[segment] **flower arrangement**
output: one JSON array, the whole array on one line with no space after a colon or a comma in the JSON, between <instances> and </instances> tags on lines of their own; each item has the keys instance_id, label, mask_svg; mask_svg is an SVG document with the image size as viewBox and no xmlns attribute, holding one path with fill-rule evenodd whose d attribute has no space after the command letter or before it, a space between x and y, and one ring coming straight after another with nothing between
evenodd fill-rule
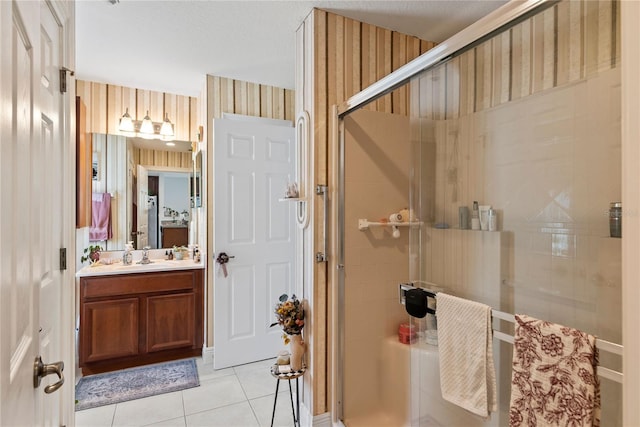
<instances>
[{"instance_id":1,"label":"flower arrangement","mask_svg":"<svg viewBox=\"0 0 640 427\"><path fill-rule=\"evenodd\" d=\"M284 294L279 297L279 301L276 305L274 311L276 315L277 321L271 324L270 327L277 325L281 325L284 332L283 337L285 346L290 340L289 335L300 335L303 327L305 314L302 304L294 294L290 300L287 294Z\"/></svg>"},{"instance_id":2,"label":"flower arrangement","mask_svg":"<svg viewBox=\"0 0 640 427\"><path fill-rule=\"evenodd\" d=\"M81 256L81 263L83 263L88 260L92 262L93 263L98 261L100 257L100 252L104 249L99 245L90 245L90 246L84 249L83 252L83 256Z\"/></svg>"},{"instance_id":3,"label":"flower arrangement","mask_svg":"<svg viewBox=\"0 0 640 427\"><path fill-rule=\"evenodd\" d=\"M184 246L174 246L173 249L174 256L176 260L182 260L187 255L188 249Z\"/></svg>"}]
</instances>

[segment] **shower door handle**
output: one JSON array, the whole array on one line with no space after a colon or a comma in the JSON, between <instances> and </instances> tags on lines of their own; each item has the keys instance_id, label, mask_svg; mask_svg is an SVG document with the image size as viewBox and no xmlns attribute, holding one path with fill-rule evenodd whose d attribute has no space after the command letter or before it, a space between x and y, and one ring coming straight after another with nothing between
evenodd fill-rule
<instances>
[{"instance_id":1,"label":"shower door handle","mask_svg":"<svg viewBox=\"0 0 640 427\"><path fill-rule=\"evenodd\" d=\"M310 137L309 124L309 114L305 111L301 111L297 117L295 126L296 132L296 154L297 158L296 165L296 176L300 199L296 204L296 221L301 229L307 228L309 221L309 210L312 187L311 164L310 156L313 151L313 141Z\"/></svg>"},{"instance_id":2,"label":"shower door handle","mask_svg":"<svg viewBox=\"0 0 640 427\"><path fill-rule=\"evenodd\" d=\"M316 187L316 194L323 196L323 247L321 252L317 252L315 257L317 262L319 263L328 261L327 249L328 218L328 186L318 185Z\"/></svg>"}]
</instances>

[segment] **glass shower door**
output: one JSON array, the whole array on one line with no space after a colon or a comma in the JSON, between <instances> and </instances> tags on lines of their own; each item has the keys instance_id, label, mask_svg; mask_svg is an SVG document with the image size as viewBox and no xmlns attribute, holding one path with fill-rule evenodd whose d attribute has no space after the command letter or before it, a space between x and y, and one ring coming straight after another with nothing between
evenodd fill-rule
<instances>
[{"instance_id":1,"label":"glass shower door","mask_svg":"<svg viewBox=\"0 0 640 427\"><path fill-rule=\"evenodd\" d=\"M618 2L562 1L518 23L443 63L416 76L410 83L412 159L410 203L425 225L410 232L409 277L418 285L484 303L501 312L522 314L573 327L615 343L621 343L621 239L610 236L607 212L611 203L621 201L621 172L619 10ZM435 319L428 316L418 322L420 338L411 351L412 425L509 425L511 381L512 344L494 338L493 347L498 387L498 411L486 421L442 399L440 392L439 354L434 339ZM602 425L621 425L621 384L601 377ZM472 230L470 220L463 221L465 207L471 215L473 203L494 208L498 218L496 231ZM620 357L601 351L600 365L621 371ZM494 329L513 335L512 323L493 319Z\"/></svg>"}]
</instances>

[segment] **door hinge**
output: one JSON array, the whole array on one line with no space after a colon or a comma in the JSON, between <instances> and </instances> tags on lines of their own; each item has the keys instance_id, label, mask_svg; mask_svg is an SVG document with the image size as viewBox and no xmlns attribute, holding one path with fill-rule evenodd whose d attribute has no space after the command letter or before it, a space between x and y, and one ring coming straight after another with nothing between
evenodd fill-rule
<instances>
[{"instance_id":1,"label":"door hinge","mask_svg":"<svg viewBox=\"0 0 640 427\"><path fill-rule=\"evenodd\" d=\"M65 248L60 248L60 270L66 270L67 268L67 249Z\"/></svg>"},{"instance_id":2,"label":"door hinge","mask_svg":"<svg viewBox=\"0 0 640 427\"><path fill-rule=\"evenodd\" d=\"M71 76L74 76L75 72L65 67L61 67L59 71L60 75L60 93L66 93L67 91L67 72L69 72Z\"/></svg>"}]
</instances>

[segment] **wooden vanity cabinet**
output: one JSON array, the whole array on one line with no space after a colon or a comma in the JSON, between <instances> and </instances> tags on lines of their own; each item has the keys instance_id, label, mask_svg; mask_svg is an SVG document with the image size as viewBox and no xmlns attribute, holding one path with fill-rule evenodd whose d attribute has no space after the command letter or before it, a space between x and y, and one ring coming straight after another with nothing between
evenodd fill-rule
<instances>
[{"instance_id":1,"label":"wooden vanity cabinet","mask_svg":"<svg viewBox=\"0 0 640 427\"><path fill-rule=\"evenodd\" d=\"M161 248L170 248L174 246L187 246L189 238L189 232L188 227L161 227Z\"/></svg>"},{"instance_id":2,"label":"wooden vanity cabinet","mask_svg":"<svg viewBox=\"0 0 640 427\"><path fill-rule=\"evenodd\" d=\"M80 277L80 321L79 350L80 366L85 375L151 363L201 355L203 342L203 322L204 310L202 269L192 269L117 275Z\"/></svg>"}]
</instances>

